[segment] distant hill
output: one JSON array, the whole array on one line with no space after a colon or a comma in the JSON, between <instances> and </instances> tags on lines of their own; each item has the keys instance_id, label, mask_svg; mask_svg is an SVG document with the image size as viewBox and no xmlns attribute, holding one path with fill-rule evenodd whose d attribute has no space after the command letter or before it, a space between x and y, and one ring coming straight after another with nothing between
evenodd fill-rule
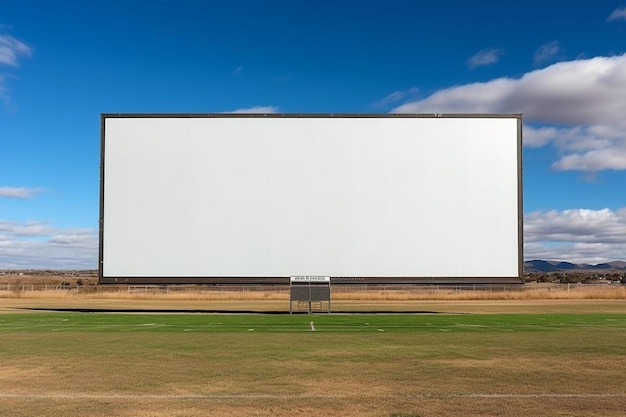
<instances>
[{"instance_id":1,"label":"distant hill","mask_svg":"<svg viewBox=\"0 0 626 417\"><path fill-rule=\"evenodd\" d=\"M568 262L557 261L533 260L524 262L524 271L528 273L535 272L545 272L568 271L600 271L605 270L626 271L626 262L622 261L616 261L594 265L588 264L576 264Z\"/></svg>"}]
</instances>

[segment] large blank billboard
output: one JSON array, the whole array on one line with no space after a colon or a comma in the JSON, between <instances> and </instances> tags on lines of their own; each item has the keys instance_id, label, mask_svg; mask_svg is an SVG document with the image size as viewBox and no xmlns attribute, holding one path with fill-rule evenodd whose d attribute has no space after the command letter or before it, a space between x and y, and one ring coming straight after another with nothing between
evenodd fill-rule
<instances>
[{"instance_id":1,"label":"large blank billboard","mask_svg":"<svg viewBox=\"0 0 626 417\"><path fill-rule=\"evenodd\" d=\"M171 115L104 114L101 119L100 282L126 282L276 282L294 275L330 276L338 282L520 282L522 262L521 210L521 115L284 115L175 114Z\"/></svg>"}]
</instances>

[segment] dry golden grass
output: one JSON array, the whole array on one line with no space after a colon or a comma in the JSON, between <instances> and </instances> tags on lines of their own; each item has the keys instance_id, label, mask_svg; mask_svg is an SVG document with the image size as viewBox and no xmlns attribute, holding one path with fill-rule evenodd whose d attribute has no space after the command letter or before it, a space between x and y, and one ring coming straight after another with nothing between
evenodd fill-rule
<instances>
[{"instance_id":1,"label":"dry golden grass","mask_svg":"<svg viewBox=\"0 0 626 417\"><path fill-rule=\"evenodd\" d=\"M192 292L152 293L110 292L88 292L57 290L50 290L46 291L0 291L0 298L48 299L59 299L72 300L76 299L95 300L99 299L106 300L206 300L289 300L289 293L284 293L266 292L262 291L248 292L227 291L205 292Z\"/></svg>"},{"instance_id":2,"label":"dry golden grass","mask_svg":"<svg viewBox=\"0 0 626 417\"><path fill-rule=\"evenodd\" d=\"M618 299L626 299L626 285L555 285L545 286L533 284L527 284L522 287L481 288L429 287L415 287L411 289L397 289L390 288L383 290L372 289L364 290L358 288L337 286L332 289L332 299L339 301L359 300L372 301L473 300L549 300L570 299L574 300L593 299L603 300ZM166 292L159 288L146 288L142 291L121 291L117 288L104 286L96 288L81 288L69 290L26 291L0 290L0 298L57 299L72 300L76 299L129 300L234 300L248 301L255 300L289 300L288 289L276 290L216 290L212 291L202 290L199 286L196 291L187 289L183 292L174 290Z\"/></svg>"},{"instance_id":3,"label":"dry golden grass","mask_svg":"<svg viewBox=\"0 0 626 417\"><path fill-rule=\"evenodd\" d=\"M333 290L331 311L336 312L426 312L496 314L574 313L578 312L595 313L626 313L626 285L544 287L540 285L527 285L510 291L432 289L425 291L381 291L353 292ZM289 311L289 292L235 291L218 291L210 292L155 294L120 292L104 292L57 291L0 291L0 313L22 313L34 309L77 309L143 311L260 311Z\"/></svg>"},{"instance_id":4,"label":"dry golden grass","mask_svg":"<svg viewBox=\"0 0 626 417\"><path fill-rule=\"evenodd\" d=\"M475 289L450 289L442 288L433 290L413 291L397 291L391 290L383 291L351 292L333 292L333 299L340 300L522 300L545 299L626 299L626 285L585 286L570 286L564 285L562 286L545 288L532 286L527 286L522 289L503 290Z\"/></svg>"}]
</instances>

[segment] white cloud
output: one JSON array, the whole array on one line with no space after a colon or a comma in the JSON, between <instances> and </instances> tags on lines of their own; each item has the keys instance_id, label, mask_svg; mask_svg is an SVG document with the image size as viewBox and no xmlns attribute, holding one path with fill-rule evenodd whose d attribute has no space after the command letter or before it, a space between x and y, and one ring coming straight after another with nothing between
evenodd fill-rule
<instances>
[{"instance_id":1,"label":"white cloud","mask_svg":"<svg viewBox=\"0 0 626 417\"><path fill-rule=\"evenodd\" d=\"M441 90L423 99L398 106L391 112L402 113L523 113L525 122L524 139L528 146L543 146L549 143L554 144L560 152L560 160L555 162L554 168L565 170L596 171L608 169L626 169L626 95L626 54L618 56L584 59L557 63L547 67L524 74L521 78L499 78L487 82L467 84ZM532 124L541 125L535 128Z\"/></svg>"},{"instance_id":2,"label":"white cloud","mask_svg":"<svg viewBox=\"0 0 626 417\"><path fill-rule=\"evenodd\" d=\"M17 39L9 35L0 34L0 66L19 67L19 59L22 57L30 57L32 54L32 49L24 43ZM7 77L6 74L0 74L0 100L7 106L12 105L7 91L6 82ZM5 27L0 26L0 30Z\"/></svg>"},{"instance_id":3,"label":"white cloud","mask_svg":"<svg viewBox=\"0 0 626 417\"><path fill-rule=\"evenodd\" d=\"M626 259L626 208L615 211L604 209L599 210L575 209L560 211L538 211L527 214L524 219L524 256L526 260L538 259L551 260L561 260L576 263L599 263Z\"/></svg>"},{"instance_id":4,"label":"white cloud","mask_svg":"<svg viewBox=\"0 0 626 417\"><path fill-rule=\"evenodd\" d=\"M626 150L623 143L619 145L621 148L617 153L615 148L609 149L592 150L584 153L571 154L563 157L558 161L553 164L553 167L559 170L578 170L594 172L607 169L618 170L626 170Z\"/></svg>"},{"instance_id":5,"label":"white cloud","mask_svg":"<svg viewBox=\"0 0 626 417\"><path fill-rule=\"evenodd\" d=\"M560 242L611 243L626 243L626 209L615 211L606 208L601 210L579 209L573 209L561 211L538 211L527 214L524 219L525 223L524 232L526 241L531 242L541 241Z\"/></svg>"},{"instance_id":6,"label":"white cloud","mask_svg":"<svg viewBox=\"0 0 626 417\"><path fill-rule=\"evenodd\" d=\"M471 68L475 68L481 66L491 65L498 62L502 53L501 49L492 48L490 49L485 49L480 51L471 57L467 61L467 65Z\"/></svg>"},{"instance_id":7,"label":"white cloud","mask_svg":"<svg viewBox=\"0 0 626 417\"><path fill-rule=\"evenodd\" d=\"M626 94L626 55L611 57L602 57L558 63L545 68L530 72L517 79L509 78L499 78L488 82L468 84L441 90L422 100L402 105L393 111L400 113L420 112L427 113L466 112L523 113L527 119L537 122L580 125L591 124L626 124L623 117L626 110L626 102L623 98Z\"/></svg>"},{"instance_id":8,"label":"white cloud","mask_svg":"<svg viewBox=\"0 0 626 417\"><path fill-rule=\"evenodd\" d=\"M0 35L0 64L16 67L18 66L20 57L29 57L32 53L32 49L24 43L9 35Z\"/></svg>"},{"instance_id":9,"label":"white cloud","mask_svg":"<svg viewBox=\"0 0 626 417\"><path fill-rule=\"evenodd\" d=\"M535 127L525 125L523 128L523 138L524 146L529 147L540 147L544 146L552 141L559 136L560 131L561 130L553 127L533 128Z\"/></svg>"},{"instance_id":10,"label":"white cloud","mask_svg":"<svg viewBox=\"0 0 626 417\"><path fill-rule=\"evenodd\" d=\"M561 52L561 47L559 41L552 41L541 46L535 53L533 59L535 65L540 65L553 60L558 57Z\"/></svg>"},{"instance_id":11,"label":"white cloud","mask_svg":"<svg viewBox=\"0 0 626 417\"><path fill-rule=\"evenodd\" d=\"M272 106L254 106L254 107L238 109L231 112L226 113L245 114L250 113L263 114L267 114L278 113L279 111L278 107Z\"/></svg>"},{"instance_id":12,"label":"white cloud","mask_svg":"<svg viewBox=\"0 0 626 417\"><path fill-rule=\"evenodd\" d=\"M626 170L626 134L621 128L609 125L597 125L595 126L578 126L571 128L562 128L548 127L534 128L527 125L524 129L524 145L531 147L540 147L552 142L564 155L551 166L558 170L578 170L592 173L603 170Z\"/></svg>"},{"instance_id":13,"label":"white cloud","mask_svg":"<svg viewBox=\"0 0 626 417\"><path fill-rule=\"evenodd\" d=\"M49 234L53 232L53 229L48 225L44 223L34 222L27 222L20 225L15 225L10 228L11 233L17 237L31 237L44 236Z\"/></svg>"},{"instance_id":14,"label":"white cloud","mask_svg":"<svg viewBox=\"0 0 626 417\"><path fill-rule=\"evenodd\" d=\"M29 198L41 191L42 190L37 188L17 187L0 187L0 198L4 197L15 198Z\"/></svg>"},{"instance_id":15,"label":"white cloud","mask_svg":"<svg viewBox=\"0 0 626 417\"><path fill-rule=\"evenodd\" d=\"M578 243L567 243L555 245L549 245L537 243L524 244L525 261L536 260L563 261L577 264L581 263L592 264L592 265L624 259L626 252L626 244Z\"/></svg>"},{"instance_id":16,"label":"white cloud","mask_svg":"<svg viewBox=\"0 0 626 417\"><path fill-rule=\"evenodd\" d=\"M77 248L90 248L94 247L94 243L95 233L90 229L67 229L69 230L56 231L56 233L49 238L48 242L57 245L66 245Z\"/></svg>"},{"instance_id":17,"label":"white cloud","mask_svg":"<svg viewBox=\"0 0 626 417\"><path fill-rule=\"evenodd\" d=\"M36 222L19 223L0 220L0 269L97 269L98 243L97 230L91 229L55 228L46 223Z\"/></svg>"},{"instance_id":18,"label":"white cloud","mask_svg":"<svg viewBox=\"0 0 626 417\"><path fill-rule=\"evenodd\" d=\"M626 7L619 7L615 9L607 19L607 21L624 20L626 20Z\"/></svg>"}]
</instances>

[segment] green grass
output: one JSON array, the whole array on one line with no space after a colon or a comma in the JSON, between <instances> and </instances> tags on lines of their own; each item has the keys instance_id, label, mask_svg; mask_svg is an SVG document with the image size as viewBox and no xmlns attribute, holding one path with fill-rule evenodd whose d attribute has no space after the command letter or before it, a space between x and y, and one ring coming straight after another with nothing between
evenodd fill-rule
<instances>
[{"instance_id":1,"label":"green grass","mask_svg":"<svg viewBox=\"0 0 626 417\"><path fill-rule=\"evenodd\" d=\"M580 331L591 330L626 331L626 314L532 314L471 315L461 314L355 314L327 315L282 315L226 314L221 315L199 314L133 314L48 312L19 315L0 315L0 332L138 332L206 332L210 333L255 332L338 332L342 333L361 332L425 333L434 332L547 332L573 330Z\"/></svg>"},{"instance_id":2,"label":"green grass","mask_svg":"<svg viewBox=\"0 0 626 417\"><path fill-rule=\"evenodd\" d=\"M378 417L405 416L432 417L446 415L483 416L622 416L626 405L626 387L623 382L626 365L626 314L370 314L292 315L204 314L144 314L39 312L23 314L0 314L0 415L23 416L199 416L294 416L329 415Z\"/></svg>"}]
</instances>

